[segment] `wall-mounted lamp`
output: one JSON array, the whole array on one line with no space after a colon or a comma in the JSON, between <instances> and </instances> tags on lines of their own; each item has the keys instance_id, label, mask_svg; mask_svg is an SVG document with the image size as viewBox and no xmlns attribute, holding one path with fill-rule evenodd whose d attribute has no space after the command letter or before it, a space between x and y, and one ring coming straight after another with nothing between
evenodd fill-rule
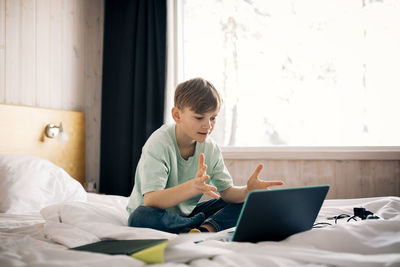
<instances>
[{"instance_id":1,"label":"wall-mounted lamp","mask_svg":"<svg viewBox=\"0 0 400 267\"><path fill-rule=\"evenodd\" d=\"M64 142L68 141L69 138L63 125L61 121L60 124L57 126L56 124L52 123L46 125L45 132L45 136L49 138L57 138L59 141Z\"/></svg>"}]
</instances>

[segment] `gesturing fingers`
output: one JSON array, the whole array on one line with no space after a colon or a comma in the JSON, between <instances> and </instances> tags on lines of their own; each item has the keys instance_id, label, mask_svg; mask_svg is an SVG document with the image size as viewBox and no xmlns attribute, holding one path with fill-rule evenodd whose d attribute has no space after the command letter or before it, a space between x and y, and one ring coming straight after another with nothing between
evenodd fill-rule
<instances>
[{"instance_id":1,"label":"gesturing fingers","mask_svg":"<svg viewBox=\"0 0 400 267\"><path fill-rule=\"evenodd\" d=\"M253 173L250 177L247 183L247 190L250 192L254 190L267 189L272 186L277 186L285 184L281 181L264 181L259 179L259 176L263 168L263 166L262 164L258 164L258 165Z\"/></svg>"},{"instance_id":2,"label":"gesturing fingers","mask_svg":"<svg viewBox=\"0 0 400 267\"><path fill-rule=\"evenodd\" d=\"M216 187L206 184L206 182L211 178L207 175L206 174L207 166L205 163L205 157L204 153L200 153L199 157L198 166L198 170L195 179L195 185L197 192L203 193L208 195L214 198L219 199L220 196L216 193L215 192L217 191Z\"/></svg>"},{"instance_id":3,"label":"gesturing fingers","mask_svg":"<svg viewBox=\"0 0 400 267\"><path fill-rule=\"evenodd\" d=\"M205 176L197 177L195 180L195 187L197 192L202 194L206 194L214 198L219 199L220 196L214 192L218 191L216 190L218 189L214 186L210 185L205 182L211 178L207 175L203 175Z\"/></svg>"},{"instance_id":4,"label":"gesturing fingers","mask_svg":"<svg viewBox=\"0 0 400 267\"><path fill-rule=\"evenodd\" d=\"M261 181L264 188L268 189L268 188L272 186L277 186L285 184L281 181Z\"/></svg>"},{"instance_id":5,"label":"gesturing fingers","mask_svg":"<svg viewBox=\"0 0 400 267\"><path fill-rule=\"evenodd\" d=\"M199 157L199 161L198 166L197 176L204 176L207 168L207 164L206 166L204 162L205 161L205 157L203 153L200 153Z\"/></svg>"},{"instance_id":6,"label":"gesturing fingers","mask_svg":"<svg viewBox=\"0 0 400 267\"><path fill-rule=\"evenodd\" d=\"M212 191L208 191L206 192L205 193L205 194L213 198L218 199L221 197L216 193Z\"/></svg>"},{"instance_id":7,"label":"gesturing fingers","mask_svg":"<svg viewBox=\"0 0 400 267\"><path fill-rule=\"evenodd\" d=\"M282 181L271 181L267 183L269 183L268 187L269 186L282 185L285 183Z\"/></svg>"},{"instance_id":8,"label":"gesturing fingers","mask_svg":"<svg viewBox=\"0 0 400 267\"><path fill-rule=\"evenodd\" d=\"M199 167L200 168L203 164L204 166L204 162L205 158L204 153L200 153L199 158L199 165L198 163Z\"/></svg>"},{"instance_id":9,"label":"gesturing fingers","mask_svg":"<svg viewBox=\"0 0 400 267\"><path fill-rule=\"evenodd\" d=\"M209 175L204 175L200 177L199 180L200 182L206 184L206 182L210 179Z\"/></svg>"},{"instance_id":10,"label":"gesturing fingers","mask_svg":"<svg viewBox=\"0 0 400 267\"><path fill-rule=\"evenodd\" d=\"M216 193L215 193L217 190L218 189L214 186L209 185L204 182L202 190L202 193L210 196L214 198L219 199L220 196ZM208 180L210 176L206 175L207 179L205 180Z\"/></svg>"},{"instance_id":11,"label":"gesturing fingers","mask_svg":"<svg viewBox=\"0 0 400 267\"><path fill-rule=\"evenodd\" d=\"M259 173L260 175L262 168L263 170L263 164L259 164L256 168L256 169L253 173L250 178L253 179L258 179Z\"/></svg>"}]
</instances>

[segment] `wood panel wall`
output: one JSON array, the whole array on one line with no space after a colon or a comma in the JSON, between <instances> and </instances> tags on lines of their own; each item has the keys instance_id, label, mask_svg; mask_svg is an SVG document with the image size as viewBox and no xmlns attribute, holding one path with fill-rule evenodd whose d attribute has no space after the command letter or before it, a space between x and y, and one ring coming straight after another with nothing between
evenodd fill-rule
<instances>
[{"instance_id":1,"label":"wood panel wall","mask_svg":"<svg viewBox=\"0 0 400 267\"><path fill-rule=\"evenodd\" d=\"M102 58L103 42L104 0L0 0L0 103L24 105L57 109L81 111L85 113L86 121L86 180L98 182L99 168L101 97Z\"/></svg>"},{"instance_id":2,"label":"wood panel wall","mask_svg":"<svg viewBox=\"0 0 400 267\"><path fill-rule=\"evenodd\" d=\"M226 165L235 181L235 185L245 185L249 176L253 173L258 163L262 163L264 167L260 176L263 180L283 180L285 183L284 187L306 186L311 185L330 184L330 189L327 198L355 198L385 196L400 196L400 160L269 160L265 159L255 160L225 159Z\"/></svg>"}]
</instances>

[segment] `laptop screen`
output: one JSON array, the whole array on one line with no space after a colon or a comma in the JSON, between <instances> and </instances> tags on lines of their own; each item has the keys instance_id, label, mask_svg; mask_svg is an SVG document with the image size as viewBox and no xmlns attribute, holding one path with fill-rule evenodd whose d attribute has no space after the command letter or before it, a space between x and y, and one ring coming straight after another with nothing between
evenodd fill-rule
<instances>
[{"instance_id":1,"label":"laptop screen","mask_svg":"<svg viewBox=\"0 0 400 267\"><path fill-rule=\"evenodd\" d=\"M232 238L233 241L253 242L266 241L280 241L294 234L311 229L313 225L329 189L329 185L320 185L318 186L298 187L294 188L263 190L257 190L250 193L247 197L238 220L236 228Z\"/></svg>"}]
</instances>

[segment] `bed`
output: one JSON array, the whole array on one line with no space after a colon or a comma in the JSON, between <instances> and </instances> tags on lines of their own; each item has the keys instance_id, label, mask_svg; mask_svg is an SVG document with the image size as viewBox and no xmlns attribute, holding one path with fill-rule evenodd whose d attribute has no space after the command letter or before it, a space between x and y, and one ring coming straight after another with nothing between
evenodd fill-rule
<instances>
[{"instance_id":1,"label":"bed","mask_svg":"<svg viewBox=\"0 0 400 267\"><path fill-rule=\"evenodd\" d=\"M296 234L280 242L238 243L225 240L230 229L218 233L172 234L151 229L127 227L128 214L125 209L128 197L90 193L86 192L81 182L59 165L44 156L37 156L34 152L20 153L4 153L0 150L0 266L143 266L149 263L124 255L111 255L70 250L71 248L107 239L129 240L134 239L167 239L168 243L163 253L163 262L155 264L161 266L345 266L400 266L400 198L396 196L354 199L326 199L315 222L320 226L308 231ZM342 214L353 214L353 207L363 207L381 219L355 220L346 217L335 221L332 217Z\"/></svg>"}]
</instances>

